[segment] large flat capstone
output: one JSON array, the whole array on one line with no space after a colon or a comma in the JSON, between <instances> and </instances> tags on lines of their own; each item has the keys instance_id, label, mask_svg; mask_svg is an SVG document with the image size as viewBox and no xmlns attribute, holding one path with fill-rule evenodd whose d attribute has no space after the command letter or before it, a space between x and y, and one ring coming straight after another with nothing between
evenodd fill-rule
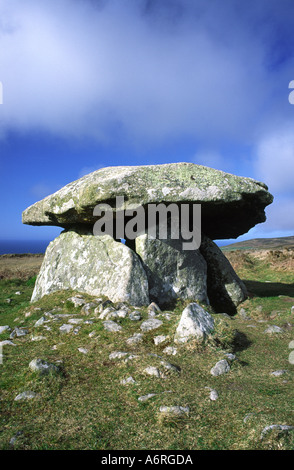
<instances>
[{"instance_id":1,"label":"large flat capstone","mask_svg":"<svg viewBox=\"0 0 294 470\"><path fill-rule=\"evenodd\" d=\"M92 226L98 218L93 215L94 207L100 203L107 202L116 212L156 203L196 203L201 204L202 212L202 230L211 239L235 238L244 233L257 224L265 221L265 207L272 202L273 198L265 184L249 178L241 177L203 166L190 163L172 163L172 164L138 166L123 166L102 168L72 182L53 194L27 208L23 213L23 223L33 225L54 225L66 228L79 224ZM124 196L121 207L116 205L116 196Z\"/></svg>"}]
</instances>

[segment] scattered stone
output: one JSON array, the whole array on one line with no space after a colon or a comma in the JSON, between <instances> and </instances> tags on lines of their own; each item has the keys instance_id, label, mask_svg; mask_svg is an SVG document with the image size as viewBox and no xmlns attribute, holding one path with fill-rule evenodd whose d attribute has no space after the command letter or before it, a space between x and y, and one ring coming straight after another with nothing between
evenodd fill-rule
<instances>
[{"instance_id":1,"label":"scattered stone","mask_svg":"<svg viewBox=\"0 0 294 470\"><path fill-rule=\"evenodd\" d=\"M165 312L162 314L162 318L163 316L166 320L170 321L172 319L173 315L173 313L171 312Z\"/></svg>"},{"instance_id":2,"label":"scattered stone","mask_svg":"<svg viewBox=\"0 0 294 470\"><path fill-rule=\"evenodd\" d=\"M280 333L278 334L283 333L283 329L278 326L274 325L272 325L268 327L265 331L265 333L272 334L278 333Z\"/></svg>"},{"instance_id":3,"label":"scattered stone","mask_svg":"<svg viewBox=\"0 0 294 470\"><path fill-rule=\"evenodd\" d=\"M10 304L12 301L12 299L11 298L7 298L6 300L5 298L6 303Z\"/></svg>"},{"instance_id":4,"label":"scattered stone","mask_svg":"<svg viewBox=\"0 0 294 470\"><path fill-rule=\"evenodd\" d=\"M281 436L289 433L289 432L294 430L294 426L283 425L279 425L273 424L275 425L270 425L265 427L262 431L260 437L261 440L264 439L267 434L273 431L277 431L278 433L278 437L283 437Z\"/></svg>"},{"instance_id":5,"label":"scattered stone","mask_svg":"<svg viewBox=\"0 0 294 470\"><path fill-rule=\"evenodd\" d=\"M37 341L46 340L47 338L43 336L39 335L41 336L33 336L31 337L31 341Z\"/></svg>"},{"instance_id":6,"label":"scattered stone","mask_svg":"<svg viewBox=\"0 0 294 470\"><path fill-rule=\"evenodd\" d=\"M177 354L177 350L176 348L171 346L167 346L163 351L163 353L170 355L175 355Z\"/></svg>"},{"instance_id":7,"label":"scattered stone","mask_svg":"<svg viewBox=\"0 0 294 470\"><path fill-rule=\"evenodd\" d=\"M214 389L209 388L211 387L205 387L208 388L210 391L210 400L212 401L216 401L219 397L218 392Z\"/></svg>"},{"instance_id":8,"label":"scattered stone","mask_svg":"<svg viewBox=\"0 0 294 470\"><path fill-rule=\"evenodd\" d=\"M24 434L23 431L19 431L10 439L9 443L11 447L12 446L13 447L16 442L18 438Z\"/></svg>"},{"instance_id":9,"label":"scattered stone","mask_svg":"<svg viewBox=\"0 0 294 470\"><path fill-rule=\"evenodd\" d=\"M83 314L87 315L91 314L92 310L97 307L97 304L93 302L88 302L90 303L85 303L82 308L81 310L81 314Z\"/></svg>"},{"instance_id":10,"label":"scattered stone","mask_svg":"<svg viewBox=\"0 0 294 470\"><path fill-rule=\"evenodd\" d=\"M148 331L159 328L163 323L161 320L153 318L150 318L142 323L140 327L142 331Z\"/></svg>"},{"instance_id":11,"label":"scattered stone","mask_svg":"<svg viewBox=\"0 0 294 470\"><path fill-rule=\"evenodd\" d=\"M131 312L129 315L129 319L132 321L140 321L142 318L142 316L140 312Z\"/></svg>"},{"instance_id":12,"label":"scattered stone","mask_svg":"<svg viewBox=\"0 0 294 470\"><path fill-rule=\"evenodd\" d=\"M277 370L273 372L272 371L271 375L279 377L277 376L279 376L283 375L289 371L285 370Z\"/></svg>"},{"instance_id":13,"label":"scattered stone","mask_svg":"<svg viewBox=\"0 0 294 470\"><path fill-rule=\"evenodd\" d=\"M1 334L6 331L11 331L11 330L10 326L6 325L2 326L0 326L0 334Z\"/></svg>"},{"instance_id":14,"label":"scattered stone","mask_svg":"<svg viewBox=\"0 0 294 470\"><path fill-rule=\"evenodd\" d=\"M15 292L15 295L21 295L21 293L22 292L19 291Z\"/></svg>"},{"instance_id":15,"label":"scattered stone","mask_svg":"<svg viewBox=\"0 0 294 470\"><path fill-rule=\"evenodd\" d=\"M79 307L83 306L86 302L86 300L85 300L80 296L76 295L76 296L68 298L67 300L73 303L75 307Z\"/></svg>"},{"instance_id":16,"label":"scattered stone","mask_svg":"<svg viewBox=\"0 0 294 470\"><path fill-rule=\"evenodd\" d=\"M73 330L73 334L76 335L78 334L81 328L79 325L78 327L77 327Z\"/></svg>"},{"instance_id":17,"label":"scattered stone","mask_svg":"<svg viewBox=\"0 0 294 470\"><path fill-rule=\"evenodd\" d=\"M148 366L148 367L144 369L144 371L146 374L160 378L165 378L164 374L157 368L153 366Z\"/></svg>"},{"instance_id":18,"label":"scattered stone","mask_svg":"<svg viewBox=\"0 0 294 470\"><path fill-rule=\"evenodd\" d=\"M80 347L79 346L78 351L84 354L86 354L90 351L89 350L85 348Z\"/></svg>"},{"instance_id":19,"label":"scattered stone","mask_svg":"<svg viewBox=\"0 0 294 470\"><path fill-rule=\"evenodd\" d=\"M33 372L37 372L41 375L46 375L52 373L56 373L60 372L60 368L54 364L50 363L38 358L33 360L29 363L29 367Z\"/></svg>"},{"instance_id":20,"label":"scattered stone","mask_svg":"<svg viewBox=\"0 0 294 470\"><path fill-rule=\"evenodd\" d=\"M8 345L12 345L15 346L17 345L13 343L13 342L9 340L5 340L0 342L0 346Z\"/></svg>"},{"instance_id":21,"label":"scattered stone","mask_svg":"<svg viewBox=\"0 0 294 470\"><path fill-rule=\"evenodd\" d=\"M215 401L219 398L218 392L216 390L212 390L210 393L210 400Z\"/></svg>"},{"instance_id":22,"label":"scattered stone","mask_svg":"<svg viewBox=\"0 0 294 470\"><path fill-rule=\"evenodd\" d=\"M78 324L80 324L84 322L84 320L80 318L72 318L68 320L68 323L73 325Z\"/></svg>"},{"instance_id":23,"label":"scattered stone","mask_svg":"<svg viewBox=\"0 0 294 470\"><path fill-rule=\"evenodd\" d=\"M160 308L155 302L151 302L148 307L148 312L151 312L152 311L156 313L161 313L161 309Z\"/></svg>"},{"instance_id":24,"label":"scattered stone","mask_svg":"<svg viewBox=\"0 0 294 470\"><path fill-rule=\"evenodd\" d=\"M239 314L241 317L242 318L245 320L251 319L250 318L250 316L248 316L246 309L242 307L241 309L240 307Z\"/></svg>"},{"instance_id":25,"label":"scattered stone","mask_svg":"<svg viewBox=\"0 0 294 470\"><path fill-rule=\"evenodd\" d=\"M255 413L249 413L244 417L243 422L245 423L249 420L254 416L255 416Z\"/></svg>"},{"instance_id":26,"label":"scattered stone","mask_svg":"<svg viewBox=\"0 0 294 470\"><path fill-rule=\"evenodd\" d=\"M107 307L112 307L114 311L115 310L113 302L108 299L103 301L95 308L94 313L97 314L97 315L102 313Z\"/></svg>"},{"instance_id":27,"label":"scattered stone","mask_svg":"<svg viewBox=\"0 0 294 470\"><path fill-rule=\"evenodd\" d=\"M120 351L116 351L111 353L110 352L109 358L110 360L114 359L118 359L125 358L130 353Z\"/></svg>"},{"instance_id":28,"label":"scattered stone","mask_svg":"<svg viewBox=\"0 0 294 470\"><path fill-rule=\"evenodd\" d=\"M138 401L143 402L144 402L157 395L158 394L153 393L149 393L149 394L142 396L141 395L138 399Z\"/></svg>"},{"instance_id":29,"label":"scattered stone","mask_svg":"<svg viewBox=\"0 0 294 470\"><path fill-rule=\"evenodd\" d=\"M168 337L164 335L161 335L154 337L154 341L155 345L158 345L164 342Z\"/></svg>"},{"instance_id":30,"label":"scattered stone","mask_svg":"<svg viewBox=\"0 0 294 470\"><path fill-rule=\"evenodd\" d=\"M103 324L105 329L110 332L118 332L122 331L122 326L111 320L107 321L104 321Z\"/></svg>"},{"instance_id":31,"label":"scattered stone","mask_svg":"<svg viewBox=\"0 0 294 470\"><path fill-rule=\"evenodd\" d=\"M173 417L180 418L189 416L190 409L188 408L190 407L176 406L161 406L159 410L161 414L167 415Z\"/></svg>"},{"instance_id":32,"label":"scattered stone","mask_svg":"<svg viewBox=\"0 0 294 470\"><path fill-rule=\"evenodd\" d=\"M93 330L94 331L90 332L88 336L91 338L95 337L97 335L97 331Z\"/></svg>"},{"instance_id":33,"label":"scattered stone","mask_svg":"<svg viewBox=\"0 0 294 470\"><path fill-rule=\"evenodd\" d=\"M36 322L34 326L37 327L42 326L46 320L46 318L47 317L43 316L37 321Z\"/></svg>"},{"instance_id":34,"label":"scattered stone","mask_svg":"<svg viewBox=\"0 0 294 470\"><path fill-rule=\"evenodd\" d=\"M126 379L122 379L120 382L122 385L135 384L136 382L132 376L127 377Z\"/></svg>"},{"instance_id":35,"label":"scattered stone","mask_svg":"<svg viewBox=\"0 0 294 470\"><path fill-rule=\"evenodd\" d=\"M10 335L10 339L12 339L16 337L21 337L26 335L30 333L29 332L27 329L23 328L15 328Z\"/></svg>"},{"instance_id":36,"label":"scattered stone","mask_svg":"<svg viewBox=\"0 0 294 470\"><path fill-rule=\"evenodd\" d=\"M229 372L230 370L230 366L227 360L223 359L223 360L218 361L215 365L210 371L211 375L216 376L218 376Z\"/></svg>"},{"instance_id":37,"label":"scattered stone","mask_svg":"<svg viewBox=\"0 0 294 470\"><path fill-rule=\"evenodd\" d=\"M73 325L69 324L63 324L59 329L61 333L68 333L66 334L70 333L73 328Z\"/></svg>"},{"instance_id":38,"label":"scattered stone","mask_svg":"<svg viewBox=\"0 0 294 470\"><path fill-rule=\"evenodd\" d=\"M207 312L199 305L195 302L188 305L183 311L179 324L177 328L174 340L177 343L184 343L191 339L203 340L213 331L214 325L214 321L211 315Z\"/></svg>"},{"instance_id":39,"label":"scattered stone","mask_svg":"<svg viewBox=\"0 0 294 470\"><path fill-rule=\"evenodd\" d=\"M294 340L291 340L288 347L291 349L294 349Z\"/></svg>"},{"instance_id":40,"label":"scattered stone","mask_svg":"<svg viewBox=\"0 0 294 470\"><path fill-rule=\"evenodd\" d=\"M167 370L172 371L170 372L175 372L179 373L181 369L177 366L168 362L167 362L163 360L162 362L161 360L161 365L163 365L163 367Z\"/></svg>"},{"instance_id":41,"label":"scattered stone","mask_svg":"<svg viewBox=\"0 0 294 470\"><path fill-rule=\"evenodd\" d=\"M100 314L98 318L104 320L102 319L111 320L113 318L118 318L116 310L115 311L114 307L106 307Z\"/></svg>"},{"instance_id":42,"label":"scattered stone","mask_svg":"<svg viewBox=\"0 0 294 470\"><path fill-rule=\"evenodd\" d=\"M226 359L232 362L236 360L236 355L231 353L225 353L225 356L228 358Z\"/></svg>"},{"instance_id":43,"label":"scattered stone","mask_svg":"<svg viewBox=\"0 0 294 470\"><path fill-rule=\"evenodd\" d=\"M128 314L128 311L125 309L120 309L116 311L116 316L119 318L126 318Z\"/></svg>"},{"instance_id":44,"label":"scattered stone","mask_svg":"<svg viewBox=\"0 0 294 470\"><path fill-rule=\"evenodd\" d=\"M143 334L139 333L135 333L134 335L126 340L126 343L130 345L137 344L143 341Z\"/></svg>"},{"instance_id":45,"label":"scattered stone","mask_svg":"<svg viewBox=\"0 0 294 470\"><path fill-rule=\"evenodd\" d=\"M27 400L35 398L38 395L35 392L31 391L26 391L17 395L14 400L17 401L23 400Z\"/></svg>"}]
</instances>

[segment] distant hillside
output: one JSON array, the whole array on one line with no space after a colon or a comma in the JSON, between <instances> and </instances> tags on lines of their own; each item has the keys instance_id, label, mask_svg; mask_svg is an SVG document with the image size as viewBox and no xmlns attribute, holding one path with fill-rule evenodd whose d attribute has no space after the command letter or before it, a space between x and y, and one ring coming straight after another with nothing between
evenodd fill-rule
<instances>
[{"instance_id":1,"label":"distant hillside","mask_svg":"<svg viewBox=\"0 0 294 470\"><path fill-rule=\"evenodd\" d=\"M290 248L294 249L294 236L288 236L290 237L270 238L260 238L249 240L238 242L228 245L220 247L222 251L241 250L270 250L277 249Z\"/></svg>"}]
</instances>

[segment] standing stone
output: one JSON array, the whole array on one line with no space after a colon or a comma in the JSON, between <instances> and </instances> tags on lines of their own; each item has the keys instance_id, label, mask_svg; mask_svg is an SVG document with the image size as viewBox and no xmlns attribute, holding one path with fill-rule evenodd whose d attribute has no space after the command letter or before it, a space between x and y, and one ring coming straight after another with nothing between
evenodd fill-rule
<instances>
[{"instance_id":1,"label":"standing stone","mask_svg":"<svg viewBox=\"0 0 294 470\"><path fill-rule=\"evenodd\" d=\"M202 240L200 250L207 264L207 292L210 303L215 310L215 311L219 313L224 311L230 314L236 314L236 307L247 298L247 290L244 284L237 275L227 258L223 254L216 244L202 233Z\"/></svg>"},{"instance_id":2,"label":"standing stone","mask_svg":"<svg viewBox=\"0 0 294 470\"><path fill-rule=\"evenodd\" d=\"M180 322L177 328L174 340L177 343L184 343L191 339L202 340L212 332L214 327L214 321L211 315L207 312L199 305L196 303L190 303L184 310L181 317Z\"/></svg>"},{"instance_id":3,"label":"standing stone","mask_svg":"<svg viewBox=\"0 0 294 470\"><path fill-rule=\"evenodd\" d=\"M161 306L175 299L188 299L208 303L206 282L207 272L207 267L204 259L199 250L182 250L182 239L174 240L170 238L164 240L148 238L147 233L136 238L136 251L141 259L148 278L150 298L156 302Z\"/></svg>"},{"instance_id":4,"label":"standing stone","mask_svg":"<svg viewBox=\"0 0 294 470\"><path fill-rule=\"evenodd\" d=\"M48 246L42 266L36 281L31 301L36 301L43 296L59 290L71 289L95 296L104 295L114 302L128 302L135 306L149 305L148 286L147 277L138 256L130 249L122 243L117 242L108 235L100 236L94 236L88 233L84 234L79 234L74 231L64 231L53 241Z\"/></svg>"}]
</instances>

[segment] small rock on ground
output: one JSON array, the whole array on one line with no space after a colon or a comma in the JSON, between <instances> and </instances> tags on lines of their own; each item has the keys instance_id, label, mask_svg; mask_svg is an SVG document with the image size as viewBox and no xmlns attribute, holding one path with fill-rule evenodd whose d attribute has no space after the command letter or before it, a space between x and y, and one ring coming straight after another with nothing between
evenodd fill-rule
<instances>
[{"instance_id":1,"label":"small rock on ground","mask_svg":"<svg viewBox=\"0 0 294 470\"><path fill-rule=\"evenodd\" d=\"M214 376L218 376L226 373L230 371L230 366L228 362L224 359L217 362L214 367L210 370L210 373Z\"/></svg>"}]
</instances>

